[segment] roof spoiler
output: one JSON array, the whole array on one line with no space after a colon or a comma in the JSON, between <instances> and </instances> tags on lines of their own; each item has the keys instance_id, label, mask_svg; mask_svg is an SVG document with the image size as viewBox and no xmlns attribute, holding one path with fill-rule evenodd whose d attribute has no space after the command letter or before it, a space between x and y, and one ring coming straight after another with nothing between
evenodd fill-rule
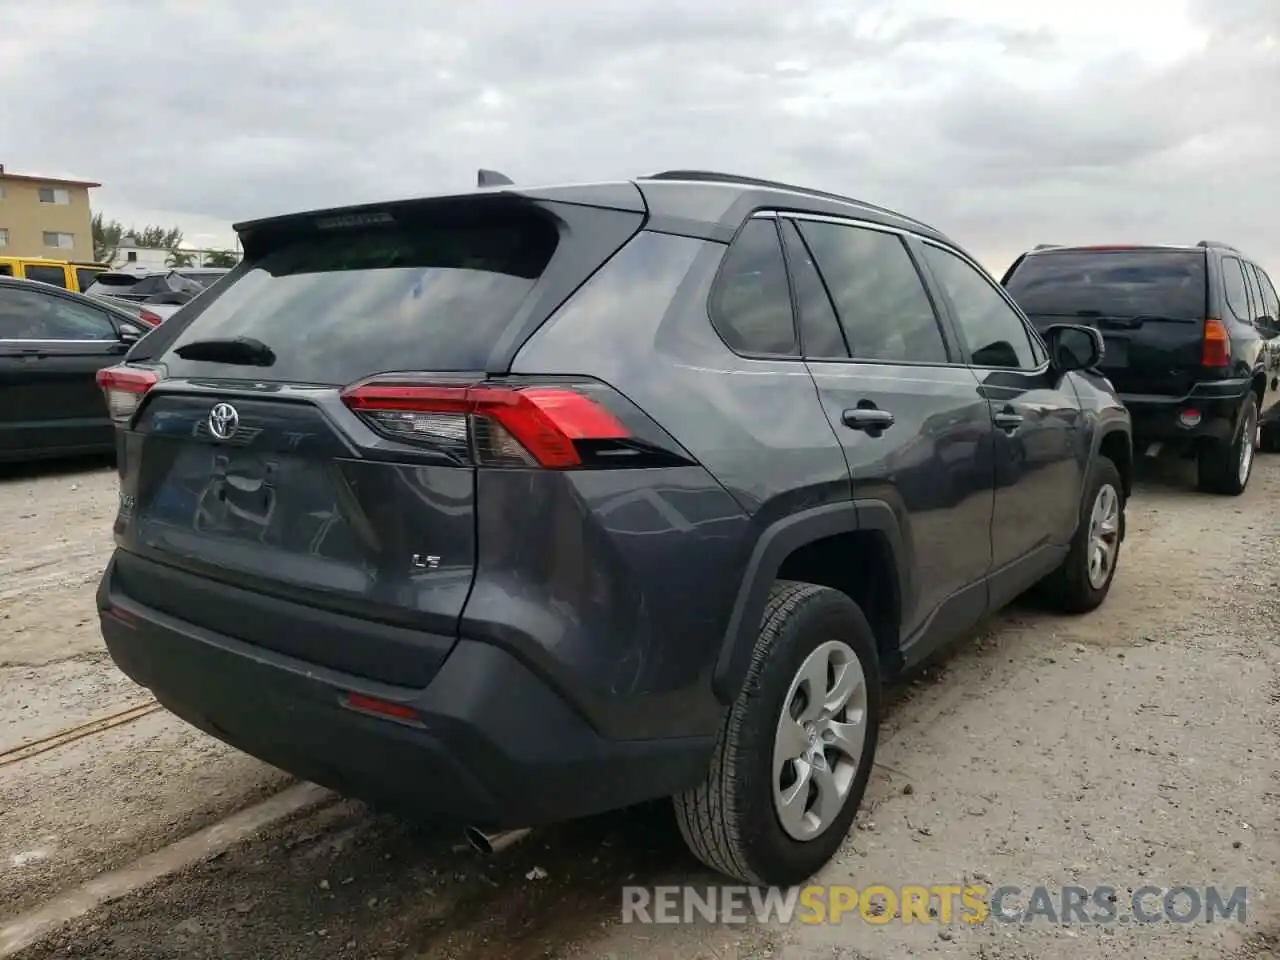
<instances>
[{"instance_id":1,"label":"roof spoiler","mask_svg":"<svg viewBox=\"0 0 1280 960\"><path fill-rule=\"evenodd\" d=\"M479 188L484 188L493 186L514 185L514 181L503 174L496 171L481 168L478 172L477 184Z\"/></svg>"}]
</instances>

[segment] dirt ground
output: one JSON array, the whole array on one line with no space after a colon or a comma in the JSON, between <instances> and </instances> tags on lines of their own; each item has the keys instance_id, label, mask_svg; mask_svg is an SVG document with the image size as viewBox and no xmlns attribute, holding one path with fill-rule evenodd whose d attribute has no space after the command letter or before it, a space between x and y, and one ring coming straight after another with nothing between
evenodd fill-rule
<instances>
[{"instance_id":1,"label":"dirt ground","mask_svg":"<svg viewBox=\"0 0 1280 960\"><path fill-rule=\"evenodd\" d=\"M1275 616L1280 588L1280 457L1263 457L1247 494L1236 500L1194 494L1181 463L1150 470L1134 499L1118 577L1105 608L1083 619L1058 618L1017 605L905 688L893 691L868 803L840 856L819 881L857 886L983 882L996 886L1249 887L1248 922L1077 927L846 922L833 926L621 925L621 886L716 883L685 854L665 804L542 831L495 859L483 860L449 836L331 797L62 927L13 956L35 958L440 958L888 960L942 955L982 960L1280 958L1277 811L1280 807L1280 656ZM287 777L157 713L0 768L0 943L27 912L109 870L119 869L286 787ZM110 544L115 474L96 463L0 474L0 633L0 752L147 699L110 665L96 631L92 596Z\"/></svg>"}]
</instances>

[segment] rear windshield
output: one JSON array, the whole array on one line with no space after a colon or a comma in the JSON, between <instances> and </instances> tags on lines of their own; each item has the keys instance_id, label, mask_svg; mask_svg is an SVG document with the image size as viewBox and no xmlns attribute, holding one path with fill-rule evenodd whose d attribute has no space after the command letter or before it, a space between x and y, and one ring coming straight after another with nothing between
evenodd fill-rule
<instances>
[{"instance_id":1,"label":"rear windshield","mask_svg":"<svg viewBox=\"0 0 1280 960\"><path fill-rule=\"evenodd\" d=\"M195 283L205 288L210 286L224 275L223 273L201 273L179 272L178 276Z\"/></svg>"},{"instance_id":2,"label":"rear windshield","mask_svg":"<svg viewBox=\"0 0 1280 960\"><path fill-rule=\"evenodd\" d=\"M487 358L554 254L559 235L553 223L537 215L464 225L421 224L358 230L338 230L293 241L252 261L237 279L200 299L203 308L160 357L170 375L262 379L285 382L344 385L375 373L399 371L483 371ZM238 337L251 337L268 345L277 357L270 369L180 359L174 352L188 342Z\"/></svg>"},{"instance_id":3,"label":"rear windshield","mask_svg":"<svg viewBox=\"0 0 1280 960\"><path fill-rule=\"evenodd\" d=\"M141 279L137 276L123 274L99 273L94 279L94 283L115 289L126 288L131 287Z\"/></svg>"},{"instance_id":4,"label":"rear windshield","mask_svg":"<svg viewBox=\"0 0 1280 960\"><path fill-rule=\"evenodd\" d=\"M1203 319L1206 309L1205 255L1201 252L1150 250L1111 250L1107 251L1069 251L1033 254L1023 260L1005 286L1009 293L1028 315L1051 316L1097 315L1115 317L1155 316L1182 319Z\"/></svg>"}]
</instances>

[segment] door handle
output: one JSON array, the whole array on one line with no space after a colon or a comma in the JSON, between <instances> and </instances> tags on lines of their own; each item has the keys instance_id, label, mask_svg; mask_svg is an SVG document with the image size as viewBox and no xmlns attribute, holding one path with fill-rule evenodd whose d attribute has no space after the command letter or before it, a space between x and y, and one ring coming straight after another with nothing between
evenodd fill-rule
<instances>
[{"instance_id":1,"label":"door handle","mask_svg":"<svg viewBox=\"0 0 1280 960\"><path fill-rule=\"evenodd\" d=\"M1010 410L1006 410L995 414L994 419L995 425L999 428L1009 433L1014 433L1024 421L1024 417Z\"/></svg>"},{"instance_id":2,"label":"door handle","mask_svg":"<svg viewBox=\"0 0 1280 960\"><path fill-rule=\"evenodd\" d=\"M871 407L858 407L845 410L842 415L842 421L844 425L852 429L867 432L874 436L878 436L880 432L892 426L896 420L891 412Z\"/></svg>"}]
</instances>

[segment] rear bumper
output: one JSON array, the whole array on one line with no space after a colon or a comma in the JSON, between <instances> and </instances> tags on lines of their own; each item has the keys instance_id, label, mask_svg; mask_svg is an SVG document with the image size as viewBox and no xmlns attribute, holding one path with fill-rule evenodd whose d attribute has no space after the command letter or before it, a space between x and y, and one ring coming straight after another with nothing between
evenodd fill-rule
<instances>
[{"instance_id":1,"label":"rear bumper","mask_svg":"<svg viewBox=\"0 0 1280 960\"><path fill-rule=\"evenodd\" d=\"M174 714L226 743L297 776L373 804L410 815L489 828L535 826L619 808L690 788L704 777L713 743L709 738L616 741L603 738L553 690L507 652L488 644L461 639L433 680L422 690L367 681L207 631L132 601L113 585L114 558L99 586L98 601L102 633L115 664ZM348 692L411 706L420 718L411 722L370 715L345 705Z\"/></svg>"},{"instance_id":2,"label":"rear bumper","mask_svg":"<svg viewBox=\"0 0 1280 960\"><path fill-rule=\"evenodd\" d=\"M1134 438L1137 443L1161 441L1229 440L1235 433L1237 418L1242 403L1251 386L1248 380L1232 379L1197 384L1187 395L1179 397L1133 394L1121 394L1120 399L1131 414ZM1196 411L1199 415L1199 422L1189 426L1182 418L1183 411Z\"/></svg>"}]
</instances>

